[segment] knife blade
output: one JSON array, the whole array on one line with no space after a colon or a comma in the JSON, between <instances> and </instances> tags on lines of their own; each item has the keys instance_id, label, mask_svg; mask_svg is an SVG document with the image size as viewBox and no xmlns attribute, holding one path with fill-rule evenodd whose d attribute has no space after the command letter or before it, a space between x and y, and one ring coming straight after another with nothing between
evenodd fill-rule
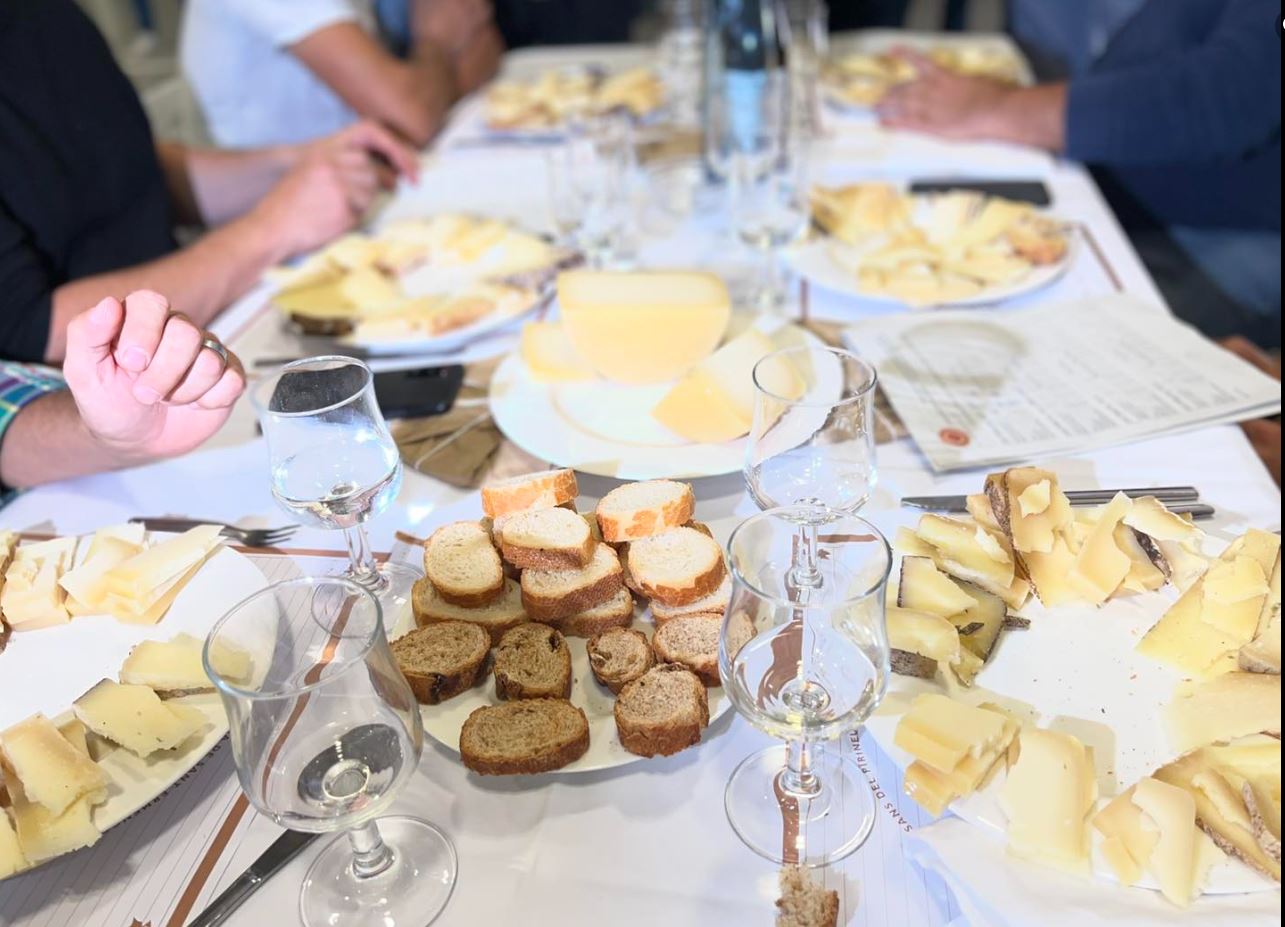
<instances>
[{"instance_id":1,"label":"knife blade","mask_svg":"<svg viewBox=\"0 0 1285 927\"><path fill-rule=\"evenodd\" d=\"M1072 505L1093 505L1104 504L1112 499L1116 493L1121 492L1132 498L1153 495L1165 503L1192 503L1199 500L1199 492L1195 487L1189 486L1138 488L1068 491L1066 495ZM942 495L938 496L914 496L901 498L901 505L934 511L967 512L966 495Z\"/></svg>"},{"instance_id":2,"label":"knife blade","mask_svg":"<svg viewBox=\"0 0 1285 927\"><path fill-rule=\"evenodd\" d=\"M279 837L223 892L189 923L188 927L215 927L227 920L236 909L265 882L305 847L321 834L287 830Z\"/></svg>"}]
</instances>

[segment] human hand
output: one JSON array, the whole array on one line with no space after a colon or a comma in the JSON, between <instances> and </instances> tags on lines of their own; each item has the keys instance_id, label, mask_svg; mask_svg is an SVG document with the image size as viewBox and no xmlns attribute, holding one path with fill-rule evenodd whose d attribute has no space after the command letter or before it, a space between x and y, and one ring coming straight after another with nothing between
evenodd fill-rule
<instances>
[{"instance_id":1,"label":"human hand","mask_svg":"<svg viewBox=\"0 0 1285 927\"><path fill-rule=\"evenodd\" d=\"M959 75L941 67L925 55L909 49L898 49L894 54L914 67L917 75L913 80L890 88L876 109L882 125L892 128L906 129L958 140L1003 139L1007 134L999 124L1003 107L1016 88L995 79Z\"/></svg>"},{"instance_id":2,"label":"human hand","mask_svg":"<svg viewBox=\"0 0 1285 927\"><path fill-rule=\"evenodd\" d=\"M453 55L465 48L472 40L476 32L492 20L493 10L490 0L416 0L412 13L412 26L416 40L429 42Z\"/></svg>"},{"instance_id":3,"label":"human hand","mask_svg":"<svg viewBox=\"0 0 1285 927\"><path fill-rule=\"evenodd\" d=\"M165 297L147 290L129 294L124 303L109 297L68 324L64 375L84 425L94 439L121 463L135 463L183 454L198 447L221 427L245 387L245 376L238 357L229 352L226 358L203 342L210 337L183 316L172 312Z\"/></svg>"},{"instance_id":4,"label":"human hand","mask_svg":"<svg viewBox=\"0 0 1285 927\"><path fill-rule=\"evenodd\" d=\"M278 260L315 249L355 227L381 189L390 189L399 175L415 180L418 176L417 154L382 126L370 121L361 121L334 134L302 146L295 153L295 164L254 209L254 215L268 228Z\"/></svg>"}]
</instances>

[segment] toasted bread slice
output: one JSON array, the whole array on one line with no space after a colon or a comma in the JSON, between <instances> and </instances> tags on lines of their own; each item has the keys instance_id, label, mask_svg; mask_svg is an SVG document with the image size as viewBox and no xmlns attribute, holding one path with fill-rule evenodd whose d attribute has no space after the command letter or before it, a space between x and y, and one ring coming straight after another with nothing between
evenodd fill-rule
<instances>
[{"instance_id":1,"label":"toasted bread slice","mask_svg":"<svg viewBox=\"0 0 1285 927\"><path fill-rule=\"evenodd\" d=\"M461 521L441 526L426 540L424 558L425 574L443 600L463 607L479 607L494 601L503 593L505 576L499 554L495 549L485 528L479 522Z\"/></svg>"},{"instance_id":2,"label":"toasted bread slice","mask_svg":"<svg viewBox=\"0 0 1285 927\"><path fill-rule=\"evenodd\" d=\"M839 899L837 890L826 890L812 879L800 866L786 866L780 873L780 897L777 901L776 927L837 927L839 912Z\"/></svg>"},{"instance_id":3,"label":"toasted bread slice","mask_svg":"<svg viewBox=\"0 0 1285 927\"><path fill-rule=\"evenodd\" d=\"M706 686L717 686L721 684L719 672L719 647L724 625L722 614L698 614L673 618L658 627L653 637L652 644L658 662L676 663L685 666L697 674ZM734 614L727 624L729 655L734 658L741 648L755 635L756 629L744 611Z\"/></svg>"},{"instance_id":4,"label":"toasted bread slice","mask_svg":"<svg viewBox=\"0 0 1285 927\"><path fill-rule=\"evenodd\" d=\"M628 563L628 550L630 545L627 541L614 547L617 551L622 568L622 580L626 588L630 590L633 594L641 598L646 598L645 594L630 571Z\"/></svg>"},{"instance_id":5,"label":"toasted bread slice","mask_svg":"<svg viewBox=\"0 0 1285 927\"><path fill-rule=\"evenodd\" d=\"M631 542L627 555L630 574L645 596L666 606L677 607L688 605L714 593L724 579L725 571L722 549L715 541L692 528L680 527L654 536Z\"/></svg>"},{"instance_id":6,"label":"toasted bread slice","mask_svg":"<svg viewBox=\"0 0 1285 927\"><path fill-rule=\"evenodd\" d=\"M698 614L723 614L730 604L732 587L730 575L725 573L722 581L713 592L686 605L674 606L667 605L658 600L651 604L652 615L657 627L674 618Z\"/></svg>"},{"instance_id":7,"label":"toasted bread slice","mask_svg":"<svg viewBox=\"0 0 1285 927\"><path fill-rule=\"evenodd\" d=\"M597 680L611 691L618 694L624 685L640 677L655 664L654 656L646 635L639 631L623 628L613 628L595 636L588 641L586 648L592 672Z\"/></svg>"},{"instance_id":8,"label":"toasted bread slice","mask_svg":"<svg viewBox=\"0 0 1285 927\"><path fill-rule=\"evenodd\" d=\"M608 545L598 544L589 563L581 569L557 570L524 570L521 577L521 591L524 608L532 619L539 621L551 621L572 616L593 608L612 598L623 586L622 570L616 552Z\"/></svg>"},{"instance_id":9,"label":"toasted bread slice","mask_svg":"<svg viewBox=\"0 0 1285 927\"><path fill-rule=\"evenodd\" d=\"M612 628L628 627L632 622L634 615L634 601L628 590L622 587L607 601L577 614L557 620L554 624L564 635L589 638Z\"/></svg>"},{"instance_id":10,"label":"toasted bread slice","mask_svg":"<svg viewBox=\"0 0 1285 927\"><path fill-rule=\"evenodd\" d=\"M584 712L564 699L530 699L477 708L465 721L460 732L460 752L462 761L466 767L482 775L534 774L559 769L583 756L589 747L589 726Z\"/></svg>"},{"instance_id":11,"label":"toasted bread slice","mask_svg":"<svg viewBox=\"0 0 1285 927\"><path fill-rule=\"evenodd\" d=\"M493 668L497 697L504 701L528 698L568 698L571 692L572 676L570 651L563 635L554 628L539 623L526 623L506 632L495 649Z\"/></svg>"},{"instance_id":12,"label":"toasted bread slice","mask_svg":"<svg viewBox=\"0 0 1285 927\"><path fill-rule=\"evenodd\" d=\"M507 562L520 569L554 570L582 568L588 564L597 545L586 521L581 515L563 508L553 508L526 511L504 516L497 538L502 556Z\"/></svg>"},{"instance_id":13,"label":"toasted bread slice","mask_svg":"<svg viewBox=\"0 0 1285 927\"><path fill-rule=\"evenodd\" d=\"M683 525L690 520L694 509L694 496L690 484L667 480L654 480L622 485L606 494L599 502L596 511L603 538L608 542L615 543L643 538Z\"/></svg>"},{"instance_id":14,"label":"toasted bread slice","mask_svg":"<svg viewBox=\"0 0 1285 927\"><path fill-rule=\"evenodd\" d=\"M623 686L615 703L614 714L620 740L625 749L640 756L671 755L699 742L702 730L709 724L708 697L704 686L696 675L684 667L674 664L662 664L653 667L641 676Z\"/></svg>"},{"instance_id":15,"label":"toasted bread slice","mask_svg":"<svg viewBox=\"0 0 1285 927\"><path fill-rule=\"evenodd\" d=\"M465 621L482 627L489 634L492 644L497 644L505 632L528 621L521 599L520 585L513 579L506 579L502 594L492 602L475 608L468 608L451 604L440 597L432 585L425 577L415 582L412 591L412 607L417 625L421 627L445 621Z\"/></svg>"},{"instance_id":16,"label":"toasted bread slice","mask_svg":"<svg viewBox=\"0 0 1285 927\"><path fill-rule=\"evenodd\" d=\"M551 508L575 501L579 491L574 471L567 469L559 469L528 474L503 480L482 487L481 492L483 510L486 515L492 518L518 511L539 508Z\"/></svg>"},{"instance_id":17,"label":"toasted bread slice","mask_svg":"<svg viewBox=\"0 0 1285 927\"><path fill-rule=\"evenodd\" d=\"M703 522L694 520L689 520L684 526L694 529L707 536L712 538L714 537L712 529L708 525Z\"/></svg>"},{"instance_id":18,"label":"toasted bread slice","mask_svg":"<svg viewBox=\"0 0 1285 927\"><path fill-rule=\"evenodd\" d=\"M423 704L437 704L463 692L476 683L490 649L490 636L479 625L457 621L444 621L413 630L392 642L391 649L399 667L409 683L417 701Z\"/></svg>"}]
</instances>

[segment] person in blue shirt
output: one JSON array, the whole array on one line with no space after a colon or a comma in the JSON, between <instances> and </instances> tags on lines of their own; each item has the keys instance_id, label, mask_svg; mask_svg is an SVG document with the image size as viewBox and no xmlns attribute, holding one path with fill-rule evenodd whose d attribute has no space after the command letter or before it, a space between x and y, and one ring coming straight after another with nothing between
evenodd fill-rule
<instances>
[{"instance_id":1,"label":"person in blue shirt","mask_svg":"<svg viewBox=\"0 0 1285 927\"><path fill-rule=\"evenodd\" d=\"M920 77L890 92L879 109L883 124L960 140L997 140L1037 147L1089 164L1175 313L1216 337L1241 333L1264 347L1280 347L1281 161L1281 53L1278 32L1279 4L1265 0L1086 0L1072 4L1046 0L1011 0L1009 25L1037 63L1057 62L1062 72L1029 88L951 74L910 53Z\"/></svg>"}]
</instances>

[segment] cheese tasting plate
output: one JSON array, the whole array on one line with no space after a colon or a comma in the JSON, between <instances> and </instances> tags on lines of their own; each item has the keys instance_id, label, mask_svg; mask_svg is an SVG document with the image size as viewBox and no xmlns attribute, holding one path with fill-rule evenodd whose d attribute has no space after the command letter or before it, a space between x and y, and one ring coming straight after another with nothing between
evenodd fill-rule
<instances>
[{"instance_id":1,"label":"cheese tasting plate","mask_svg":"<svg viewBox=\"0 0 1285 927\"><path fill-rule=\"evenodd\" d=\"M614 718L615 696L593 677L586 650L587 639L567 636L573 666L570 702L584 711L588 721L590 738L589 748L582 757L556 771L558 775L587 773L624 766L647 759L625 749L619 741ZM438 705L420 705L425 733L457 754L462 724L478 708L501 704L495 693L494 677L488 668L476 686ZM731 709L731 702L721 687L707 688L710 722L702 737L708 738L713 724ZM729 515L703 519L723 546L740 519ZM642 632L650 639L655 628L645 606L636 606L632 628ZM482 514L479 496L476 501L459 507L458 519L480 518ZM390 637L395 638L414 628L414 618L407 614L390 631ZM598 500L582 497L576 501L580 512L592 512ZM698 505L697 518L703 517Z\"/></svg>"},{"instance_id":2,"label":"cheese tasting plate","mask_svg":"<svg viewBox=\"0 0 1285 927\"><path fill-rule=\"evenodd\" d=\"M1182 675L1137 652L1136 644L1178 597L1172 586L1161 591L1110 600L1100 606L1066 604L1048 610L1034 599L1018 611L1032 622L1027 630L1004 633L970 689L952 688L949 693L954 699L976 705L990 703L1029 723L1074 736L1091 750L1097 778L1099 806L1172 760L1177 753L1169 741L1162 720ZM913 758L893 743L898 722L918 694L946 691L941 683L893 674L883 704L866 723L866 731L904 772ZM951 804L950 811L979 829L988 838L1003 843L1008 825L997 795L1006 775L1001 771L985 788ZM1228 856L1216 864L1203 891L1209 894L1228 894L1279 890L1278 884ZM1093 833L1093 864L1094 875L1115 882L1116 878L1100 851L1099 834ZM1159 888L1149 874L1137 883L1144 888Z\"/></svg>"},{"instance_id":3,"label":"cheese tasting plate","mask_svg":"<svg viewBox=\"0 0 1285 927\"><path fill-rule=\"evenodd\" d=\"M167 641L182 632L203 639L216 622L237 603L268 584L262 572L244 555L225 547L213 554L185 585L164 617L154 625L125 624L107 615L85 615L58 626L13 632L0 658L3 697L0 701L0 731L38 712L60 724L72 719L71 704L103 679L116 679L119 668L134 646L146 640ZM106 800L92 807L92 821L98 832L105 832L165 792L185 775L223 739L229 727L218 695L203 692L171 700L195 708L206 718L205 726L175 749L158 751L145 758L96 738L93 756L110 780Z\"/></svg>"}]
</instances>

